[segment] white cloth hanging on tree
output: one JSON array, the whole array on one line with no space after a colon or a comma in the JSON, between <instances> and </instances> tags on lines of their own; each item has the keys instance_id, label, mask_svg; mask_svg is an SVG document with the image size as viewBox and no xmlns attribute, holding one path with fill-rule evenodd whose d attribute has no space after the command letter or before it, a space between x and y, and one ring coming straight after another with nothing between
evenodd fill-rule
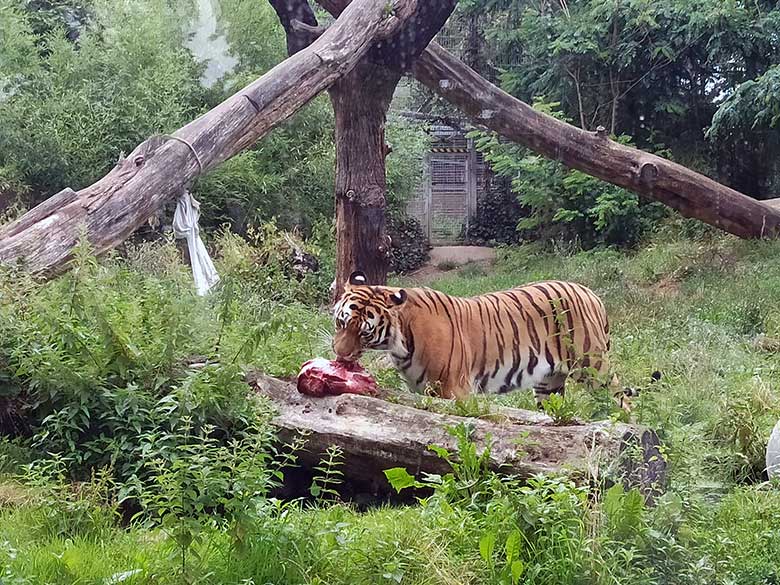
<instances>
[{"instance_id":1,"label":"white cloth hanging on tree","mask_svg":"<svg viewBox=\"0 0 780 585\"><path fill-rule=\"evenodd\" d=\"M204 296L219 281L219 277L213 263L199 234L199 203L188 191L184 191L177 203L172 226L176 238L181 239L186 238L193 275L198 295Z\"/></svg>"},{"instance_id":2,"label":"white cloth hanging on tree","mask_svg":"<svg viewBox=\"0 0 780 585\"><path fill-rule=\"evenodd\" d=\"M766 467L769 479L780 478L780 421L778 421L772 432L768 443L766 457Z\"/></svg>"}]
</instances>

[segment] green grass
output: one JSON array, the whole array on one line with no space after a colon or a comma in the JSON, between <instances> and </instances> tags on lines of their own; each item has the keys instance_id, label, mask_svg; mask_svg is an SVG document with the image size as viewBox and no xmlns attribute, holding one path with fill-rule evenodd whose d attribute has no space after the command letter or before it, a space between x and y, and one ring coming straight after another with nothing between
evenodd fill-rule
<instances>
[{"instance_id":1,"label":"green grass","mask_svg":"<svg viewBox=\"0 0 780 585\"><path fill-rule=\"evenodd\" d=\"M671 451L672 479L694 488L699 481L706 484L756 479L763 466L763 448L774 423L780 416L780 394L774 384L780 373L780 354L764 351L754 343L759 335L780 338L780 244L772 242L746 242L723 236L700 241L653 242L633 254L601 249L569 255L540 254L534 245L502 251L492 275L447 275L430 285L450 294L467 296L550 278L574 280L592 288L605 302L611 322L613 342L611 355L612 369L625 385L647 388L637 401L633 415L638 422L658 428ZM604 403L572 384L569 398L577 404L579 416L586 418L605 414ZM528 409L533 404L530 393L515 393L499 401ZM663 379L649 388L650 375L655 370L662 371Z\"/></svg>"},{"instance_id":2,"label":"green grass","mask_svg":"<svg viewBox=\"0 0 780 585\"><path fill-rule=\"evenodd\" d=\"M447 478L431 499L405 508L382 507L363 513L345 504L322 501L308 505L258 498L238 541L232 524L218 515L199 516L196 537L182 561L182 549L171 536L176 526L120 521L111 501L84 487L75 494L46 488L39 475L35 484L0 483L0 584L104 584L124 573L123 583L432 584L511 583L513 568L522 583L777 584L780 553L780 490L762 481L763 451L769 432L780 415L777 385L780 355L754 342L759 337L780 339L780 243L744 242L721 236L695 240L676 238L653 242L634 252L599 250L570 254L549 254L532 245L502 250L494 268L454 270L430 285L452 294L471 295L547 278L574 280L593 288L606 302L613 330L612 368L626 384L644 388L632 412L636 421L659 430L670 465L670 491L657 508L647 509L630 494L581 489L550 477L522 487L474 467L472 476ZM267 299L268 279L280 279L276 273L258 273L247 259L251 254L233 242L232 266L239 266L238 290L227 325L220 317L224 301L212 302L185 294L188 275L154 253L141 263L145 276L137 278L132 262L120 279L115 262L96 272L93 293L118 329L142 327L144 303L155 302L180 319L192 336L178 347L185 353L208 352L216 328L223 326L222 355L239 355L243 367L261 366L274 375L292 375L307 358L328 354L329 316L291 297ZM573 384L561 409L582 418L602 418L614 413L605 397ZM30 483L31 476L18 465L36 457L25 445L0 443L0 471ZM25 301L35 327L70 289L53 282ZM263 321L268 306L281 322L245 352L240 348ZM365 362L384 385L399 385L398 375L375 356ZM491 402L482 398L452 407L457 414L489 416ZM532 408L531 393L517 392L493 401ZM152 338L137 348L145 357L158 355ZM90 361L75 361L72 366L91 373ZM661 370L662 381L648 385L652 371ZM181 300L163 285L170 280ZM199 392L210 393L206 380Z\"/></svg>"}]
</instances>

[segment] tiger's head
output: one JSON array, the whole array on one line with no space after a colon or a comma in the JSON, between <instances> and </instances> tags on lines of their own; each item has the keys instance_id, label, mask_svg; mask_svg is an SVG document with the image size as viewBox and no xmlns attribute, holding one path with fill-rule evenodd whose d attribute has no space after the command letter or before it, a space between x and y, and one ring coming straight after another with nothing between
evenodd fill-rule
<instances>
[{"instance_id":1,"label":"tiger's head","mask_svg":"<svg viewBox=\"0 0 780 585\"><path fill-rule=\"evenodd\" d=\"M366 349L381 350L391 350L398 336L399 309L407 299L406 291L397 288L373 286L369 286L365 274L358 271L351 274L342 296L334 307L334 320L336 332L333 343L333 349L339 360L354 361L358 360Z\"/></svg>"}]
</instances>

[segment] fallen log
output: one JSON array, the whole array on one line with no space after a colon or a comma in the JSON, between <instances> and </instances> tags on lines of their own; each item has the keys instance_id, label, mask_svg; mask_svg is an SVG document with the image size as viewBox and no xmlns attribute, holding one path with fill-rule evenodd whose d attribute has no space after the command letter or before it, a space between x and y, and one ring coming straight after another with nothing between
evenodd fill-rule
<instances>
[{"instance_id":1,"label":"fallen log","mask_svg":"<svg viewBox=\"0 0 780 585\"><path fill-rule=\"evenodd\" d=\"M63 270L83 229L96 253L102 253L121 243L148 219L166 200L179 194L198 176L251 145L297 111L323 90L353 69L375 42L392 37L415 10L416 0L355 0L339 19L319 38L216 107L169 136L152 137L141 144L101 180L77 192L66 188L0 230L0 264L22 262L30 272L49 274Z\"/></svg>"},{"instance_id":2,"label":"fallen log","mask_svg":"<svg viewBox=\"0 0 780 585\"><path fill-rule=\"evenodd\" d=\"M490 444L490 467L496 471L525 478L538 473L564 473L579 481L622 481L627 486L639 488L650 501L664 488L666 464L659 450L659 439L652 430L638 426L607 421L559 426L549 417L536 412L499 408L490 416L477 418L456 416L413 407L413 397L385 393L384 399L352 394L314 398L300 394L294 384L253 372L246 377L249 384L272 402L278 413L272 422L278 427L279 438L286 442L305 436L305 450L299 454L299 462L310 468L320 463L325 450L334 445L342 449L344 456L343 472L350 483L357 482L374 495L391 494L392 490L384 475L386 469L400 467L419 477L420 473L444 474L450 471L448 463L429 449L429 445L437 445L457 454L457 441L447 429L467 421L474 428L472 437L480 451ZM453 402L426 398L428 406L435 402L444 410Z\"/></svg>"}]
</instances>

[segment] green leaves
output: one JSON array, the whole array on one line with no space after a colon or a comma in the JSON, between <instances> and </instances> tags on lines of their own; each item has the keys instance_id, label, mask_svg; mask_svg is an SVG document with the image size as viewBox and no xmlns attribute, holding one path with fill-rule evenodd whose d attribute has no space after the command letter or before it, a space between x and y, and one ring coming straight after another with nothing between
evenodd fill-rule
<instances>
[{"instance_id":1,"label":"green leaves","mask_svg":"<svg viewBox=\"0 0 780 585\"><path fill-rule=\"evenodd\" d=\"M492 568L493 566L493 557L495 548L496 538L495 533L491 532L480 537L479 546L480 555L485 563Z\"/></svg>"},{"instance_id":2,"label":"green leaves","mask_svg":"<svg viewBox=\"0 0 780 585\"><path fill-rule=\"evenodd\" d=\"M384 470L384 473L391 486L399 493L403 490L411 487L415 487L419 484L414 477L405 470L407 469L398 467Z\"/></svg>"},{"instance_id":3,"label":"green leaves","mask_svg":"<svg viewBox=\"0 0 780 585\"><path fill-rule=\"evenodd\" d=\"M559 237L574 239L588 248L599 243L626 245L633 245L662 213L659 204L641 204L637 195L578 171L568 169L558 162L541 157L522 147L500 142L494 133L474 133L475 143L495 173L511 179L511 189L515 194L522 210L515 215L516 237L545 239ZM499 212L507 207L502 204L498 209L481 207L479 212L487 214L476 221L492 226L501 223ZM542 111L556 112L559 104L536 101L534 107ZM627 137L621 137L620 142L628 142Z\"/></svg>"},{"instance_id":4,"label":"green leaves","mask_svg":"<svg viewBox=\"0 0 780 585\"><path fill-rule=\"evenodd\" d=\"M480 538L479 545L480 556L489 569L492 574L496 576L500 575L506 578L508 582L514 584L518 583L525 570L525 563L519 558L521 551L521 533L516 528L508 534L504 547L504 557L502 566L497 567L495 561L497 536L495 532L490 532L486 533Z\"/></svg>"}]
</instances>

